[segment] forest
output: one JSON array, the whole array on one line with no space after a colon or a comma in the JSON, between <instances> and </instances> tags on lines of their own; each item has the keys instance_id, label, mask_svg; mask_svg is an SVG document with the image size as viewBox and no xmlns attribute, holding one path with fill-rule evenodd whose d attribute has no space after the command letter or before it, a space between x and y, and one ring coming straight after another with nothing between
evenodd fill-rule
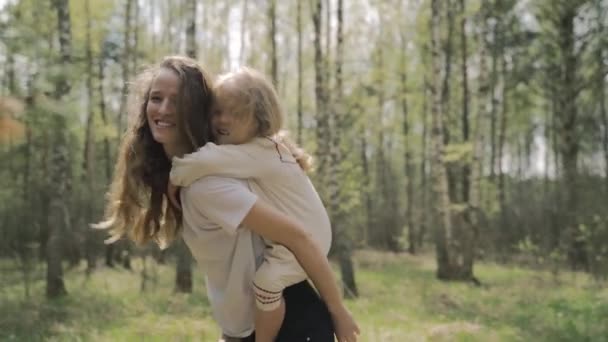
<instances>
[{"instance_id":1,"label":"forest","mask_svg":"<svg viewBox=\"0 0 608 342\"><path fill-rule=\"evenodd\" d=\"M213 340L219 336L206 299L203 276L182 241L162 251L154 243L140 248L125 239L106 245L107 232L91 229L90 224L102 220L119 144L126 127L129 86L138 73L169 55L189 55L215 76L246 65L266 73L276 87L284 107L291 137L314 157L315 168L310 176L330 215L334 237L330 257L349 307L362 324L362 341L487 341L491 340L608 341L608 112L608 0L222 0L0 0L0 317L0 340Z\"/></svg>"}]
</instances>

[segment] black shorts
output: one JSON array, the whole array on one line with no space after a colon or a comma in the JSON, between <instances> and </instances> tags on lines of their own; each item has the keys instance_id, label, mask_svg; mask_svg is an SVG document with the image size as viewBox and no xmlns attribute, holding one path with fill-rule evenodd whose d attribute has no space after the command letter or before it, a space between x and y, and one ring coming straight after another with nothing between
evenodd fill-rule
<instances>
[{"instance_id":1,"label":"black shorts","mask_svg":"<svg viewBox=\"0 0 608 342\"><path fill-rule=\"evenodd\" d=\"M283 293L286 305L286 315L277 337L275 341L280 342L334 342L334 331L331 317L326 305L307 281L304 281L286 288ZM254 333L252 335L244 339L243 342L254 342Z\"/></svg>"}]
</instances>

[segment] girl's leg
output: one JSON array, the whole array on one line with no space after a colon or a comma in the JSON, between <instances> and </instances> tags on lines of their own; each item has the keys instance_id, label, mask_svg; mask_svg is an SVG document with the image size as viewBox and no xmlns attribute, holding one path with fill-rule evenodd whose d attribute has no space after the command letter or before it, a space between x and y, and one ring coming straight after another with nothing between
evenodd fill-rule
<instances>
[{"instance_id":1,"label":"girl's leg","mask_svg":"<svg viewBox=\"0 0 608 342\"><path fill-rule=\"evenodd\" d=\"M283 299L280 299L280 305L276 309L269 311L264 311L257 307L256 306L255 319L255 329L256 333L255 340L257 342L274 342L277 335L283 322L285 315L285 303Z\"/></svg>"}]
</instances>

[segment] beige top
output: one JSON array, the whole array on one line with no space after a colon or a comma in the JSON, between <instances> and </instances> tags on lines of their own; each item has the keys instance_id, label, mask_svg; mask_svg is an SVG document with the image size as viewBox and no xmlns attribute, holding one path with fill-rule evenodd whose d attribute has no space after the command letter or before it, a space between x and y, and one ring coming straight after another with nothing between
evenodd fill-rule
<instances>
[{"instance_id":1,"label":"beige top","mask_svg":"<svg viewBox=\"0 0 608 342\"><path fill-rule=\"evenodd\" d=\"M327 212L319 196L311 182L288 149L282 144L271 138L254 138L249 142L239 145L219 145L208 143L197 151L182 158L174 158L170 177L172 183L181 186L187 186L199 178L210 175L216 175L254 180L250 184L251 189L258 197L297 221L308 231L324 252L328 253L331 242L331 226Z\"/></svg>"},{"instance_id":2,"label":"beige top","mask_svg":"<svg viewBox=\"0 0 608 342\"><path fill-rule=\"evenodd\" d=\"M260 238L246 229L237 229L244 218L257 200L257 196L250 191L246 181L220 177L205 177L184 188L180 193L183 210L183 228L182 235L198 264L206 274L206 284L208 296L214 317L226 335L236 337L246 337L254 330L254 296L251 285L256 269L261 263L265 246Z\"/></svg>"},{"instance_id":3,"label":"beige top","mask_svg":"<svg viewBox=\"0 0 608 342\"><path fill-rule=\"evenodd\" d=\"M187 186L197 179L211 174L250 179L249 187L261 200L295 220L308 232L323 252L327 254L331 243L331 227L327 213L313 185L288 149L277 141L267 138L256 138L246 144L236 145L216 145L210 142L197 151L180 159L174 158L171 174L171 180L175 185ZM267 246L264 252L264 261L255 274L254 281L258 308L266 311L275 309L279 302L277 299L283 289L308 278L292 253L285 247L268 240L264 240Z\"/></svg>"}]
</instances>

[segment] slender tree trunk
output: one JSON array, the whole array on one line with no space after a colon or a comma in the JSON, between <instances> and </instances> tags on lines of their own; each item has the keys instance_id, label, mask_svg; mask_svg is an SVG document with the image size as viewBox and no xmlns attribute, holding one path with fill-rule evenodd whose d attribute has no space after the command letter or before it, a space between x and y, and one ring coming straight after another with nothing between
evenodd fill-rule
<instances>
[{"instance_id":1,"label":"slender tree trunk","mask_svg":"<svg viewBox=\"0 0 608 342\"><path fill-rule=\"evenodd\" d=\"M184 241L180 238L176 243L177 263L175 283L175 291L182 293L191 293L192 291L193 280L192 279L192 257L190 252Z\"/></svg>"},{"instance_id":2,"label":"slender tree trunk","mask_svg":"<svg viewBox=\"0 0 608 342\"><path fill-rule=\"evenodd\" d=\"M248 0L243 0L241 12L241 22L240 43L240 47L239 64L242 65L245 63L246 57L245 59L246 43L245 36L247 23L248 13ZM300 2L298 2L298 6L300 6Z\"/></svg>"},{"instance_id":3,"label":"slender tree trunk","mask_svg":"<svg viewBox=\"0 0 608 342\"><path fill-rule=\"evenodd\" d=\"M423 100L422 119L423 128L421 140L421 156L420 175L421 179L420 188L422 195L420 214L420 221L419 223L420 227L417 236L417 244L419 248L422 248L428 224L428 214L429 208L427 182L427 161L429 157L427 153L428 149L428 105L429 100L428 97L429 87L426 74L425 74L423 89Z\"/></svg>"},{"instance_id":4,"label":"slender tree trunk","mask_svg":"<svg viewBox=\"0 0 608 342\"><path fill-rule=\"evenodd\" d=\"M433 146L433 178L435 224L435 232L437 259L438 264L437 277L444 280L462 279L461 266L459 264L459 256L456 249L458 247L456 242L458 237L453 229L453 225L451 215L449 191L446 168L444 160L444 141L442 125L444 121L442 103L442 97L439 91L440 57L440 25L439 0L431 0L431 11L432 29L431 36L432 69L431 78L431 92L433 96L432 117L432 134L431 139Z\"/></svg>"},{"instance_id":5,"label":"slender tree trunk","mask_svg":"<svg viewBox=\"0 0 608 342\"><path fill-rule=\"evenodd\" d=\"M496 173L495 171L496 161L496 147L497 143L496 138L496 125L497 107L498 101L496 97L496 90L498 79L498 46L497 42L498 32L498 28L495 22L492 30L491 65L490 89L491 99L490 124L490 179L494 182ZM499 20L496 15L496 3L500 0L495 0L493 6L492 4L491 16L495 21Z\"/></svg>"},{"instance_id":6,"label":"slender tree trunk","mask_svg":"<svg viewBox=\"0 0 608 342\"><path fill-rule=\"evenodd\" d=\"M602 7L600 2L597 2L598 28L598 32L601 36L599 44L601 45L597 50L597 61L599 69L599 74L597 78L597 99L599 107L600 117L602 124L602 144L604 156L605 187L606 185L605 194L606 198L608 199L608 114L606 108L606 96L605 75L607 74L606 65L604 61L604 56L607 42L604 35L606 34L603 22L605 11Z\"/></svg>"},{"instance_id":7,"label":"slender tree trunk","mask_svg":"<svg viewBox=\"0 0 608 342\"><path fill-rule=\"evenodd\" d=\"M415 229L413 208L414 198L414 183L413 164L411 159L410 132L409 114L407 96L408 92L407 83L407 62L406 53L407 43L403 32L401 35L401 70L400 74L401 80L401 104L403 115L404 158L405 163L404 167L406 179L406 196L407 200L405 217L408 230L408 252L413 255L416 251L416 245L417 239Z\"/></svg>"},{"instance_id":8,"label":"slender tree trunk","mask_svg":"<svg viewBox=\"0 0 608 342\"><path fill-rule=\"evenodd\" d=\"M13 95L17 95L17 84L15 74L15 63L14 54L9 49L7 56L5 67L6 73L6 85L9 94Z\"/></svg>"},{"instance_id":9,"label":"slender tree trunk","mask_svg":"<svg viewBox=\"0 0 608 342\"><path fill-rule=\"evenodd\" d=\"M469 164L465 163L462 169L462 199L463 203L467 204L467 208L463 214L463 220L461 230L461 244L463 258L462 263L463 273L472 275L476 245L476 219L474 216L476 212L470 204L470 178L471 168ZM466 0L459 0L461 19L460 28L461 62L462 94L462 139L465 144L471 143L469 131L469 96L468 73L467 39L466 32L467 17L466 10ZM485 70L480 69L480 72L485 72Z\"/></svg>"},{"instance_id":10,"label":"slender tree trunk","mask_svg":"<svg viewBox=\"0 0 608 342\"><path fill-rule=\"evenodd\" d=\"M347 231L347 216L341 206L343 197L341 193L338 181L342 178L343 170L341 169L342 161L341 140L339 134L332 134L330 146L329 145L331 159L329 176L330 208L331 219L334 230L334 250L339 262L340 271L341 271L344 293L347 298L358 297L358 292L355 280L355 274L352 259L352 247L353 243ZM343 40L343 0L338 0L337 16L336 49L335 74L336 80L336 95L334 98L335 104L331 122L333 132L344 131L343 87L342 72Z\"/></svg>"},{"instance_id":11,"label":"slender tree trunk","mask_svg":"<svg viewBox=\"0 0 608 342\"><path fill-rule=\"evenodd\" d=\"M21 220L23 227L25 227L29 230L34 221L30 216L29 211L34 206L31 200L30 185L31 180L32 148L33 141L32 138L31 115L28 109L33 108L35 95L33 75L29 77L28 84L28 94L26 101L28 111L24 112L25 135L26 139L25 146L25 161L23 173L23 212ZM22 258L25 289L25 298L29 300L30 294L30 276L33 257L30 249L27 249L23 246Z\"/></svg>"},{"instance_id":12,"label":"slender tree trunk","mask_svg":"<svg viewBox=\"0 0 608 342\"><path fill-rule=\"evenodd\" d=\"M481 184L483 177L482 170L482 161L484 138L484 133L486 128L488 116L488 102L491 101L491 94L489 94L487 55L488 47L486 42L487 28L487 18L488 4L483 4L480 10L480 20L482 21L479 26L481 27L478 37L479 43L479 73L477 85L477 112L474 119L473 136L472 140L473 158L470 169L470 182L468 199L470 212L469 222L473 233L473 238L477 240L479 233L480 217L482 201L481 190ZM464 13L464 4L462 7Z\"/></svg>"},{"instance_id":13,"label":"slender tree trunk","mask_svg":"<svg viewBox=\"0 0 608 342\"><path fill-rule=\"evenodd\" d=\"M462 89L462 120L461 124L462 128L462 138L464 143L469 143L470 141L469 105L470 101L468 77L468 51L466 31L467 20L466 13L466 0L460 0L461 16L460 34L461 44L461 67ZM465 163L462 172L462 199L464 203L469 202L471 165ZM481 54L481 58L485 58L485 54ZM480 79L486 75L480 75ZM485 60L480 62L485 64ZM485 71L480 68L480 72Z\"/></svg>"},{"instance_id":14,"label":"slender tree trunk","mask_svg":"<svg viewBox=\"0 0 608 342\"><path fill-rule=\"evenodd\" d=\"M303 115L302 93L303 89L303 72L302 49L303 40L302 37L302 2L297 0L297 28L298 34L297 45L297 58L298 69L297 102L297 142L300 147L302 144Z\"/></svg>"},{"instance_id":15,"label":"slender tree trunk","mask_svg":"<svg viewBox=\"0 0 608 342\"><path fill-rule=\"evenodd\" d=\"M504 45L505 28L499 22L499 47L497 48L500 52L502 56L500 56L503 82L502 80L501 107L498 137L497 156L498 188L498 199L500 211L500 231L504 232L508 232L506 206L506 190L505 177L503 167L504 151L506 138L508 107L508 93L507 66ZM508 250L504 250L503 253L508 253ZM509 248L507 240L507 246L503 247Z\"/></svg>"},{"instance_id":16,"label":"slender tree trunk","mask_svg":"<svg viewBox=\"0 0 608 342\"><path fill-rule=\"evenodd\" d=\"M196 33L197 4L199 2L196 0L188 0L187 6L187 13L188 17L186 25L186 55L196 60L197 56Z\"/></svg>"},{"instance_id":17,"label":"slender tree trunk","mask_svg":"<svg viewBox=\"0 0 608 342\"><path fill-rule=\"evenodd\" d=\"M47 221L49 236L46 247L47 267L47 273L46 296L51 299L67 294L63 279L62 258L62 245L66 232L71 230L69 212L66 202L68 195L69 160L66 135L67 127L66 119L60 114L53 114L54 123L51 128L54 137L51 150L51 160L49 173L51 180L51 200L49 204L49 213ZM71 31L69 5L67 0L54 0L53 5L57 12L60 49L60 63L62 67L62 73L57 79L55 85L55 99L59 101L70 91L70 84L67 75L67 70L71 60Z\"/></svg>"},{"instance_id":18,"label":"slender tree trunk","mask_svg":"<svg viewBox=\"0 0 608 342\"><path fill-rule=\"evenodd\" d=\"M366 217L365 226L363 230L363 240L367 245L370 241L370 236L373 231L373 211L372 200L370 192L371 184L371 177L369 163L369 159L367 153L368 145L367 138L368 134L367 129L363 128L360 135L361 137L361 159L363 174L363 194L365 206L365 211Z\"/></svg>"},{"instance_id":19,"label":"slender tree trunk","mask_svg":"<svg viewBox=\"0 0 608 342\"><path fill-rule=\"evenodd\" d=\"M106 112L105 95L104 89L105 71L105 61L102 55L98 60L98 86L99 104L98 104L101 120L105 128L109 123ZM109 185L111 180L112 172L112 159L110 149L110 141L107 135L104 135L103 145L104 153L104 166L105 180L104 184Z\"/></svg>"},{"instance_id":20,"label":"slender tree trunk","mask_svg":"<svg viewBox=\"0 0 608 342\"><path fill-rule=\"evenodd\" d=\"M271 62L270 73L272 77L273 83L276 88L278 88L278 66L277 62L278 58L277 56L276 29L276 0L268 0L268 18L270 27L269 28L269 37L271 48Z\"/></svg>"},{"instance_id":21,"label":"slender tree trunk","mask_svg":"<svg viewBox=\"0 0 608 342\"><path fill-rule=\"evenodd\" d=\"M454 6L454 0L447 0L445 3L447 23L447 36L444 47L444 71L441 91L442 111L442 126L444 145L449 145L452 141L452 136L450 130L450 126L453 121L452 117L451 100L451 93L450 89L452 76L452 63L454 46L453 41L453 37L455 29ZM446 170L448 177L449 194L451 202L458 202L457 185L457 170L450 165L446 165Z\"/></svg>"},{"instance_id":22,"label":"slender tree trunk","mask_svg":"<svg viewBox=\"0 0 608 342\"><path fill-rule=\"evenodd\" d=\"M318 187L323 188L327 182L327 167L329 154L328 151L328 144L324 143L330 135L329 124L327 114L327 90L325 87L325 78L326 72L324 65L323 54L321 44L321 16L323 12L322 0L315 0L312 14L312 18L314 29L314 47L315 85L316 113L316 136L318 144L316 153L318 161L317 173L318 175Z\"/></svg>"},{"instance_id":23,"label":"slender tree trunk","mask_svg":"<svg viewBox=\"0 0 608 342\"><path fill-rule=\"evenodd\" d=\"M565 5L563 10L559 14L559 46L562 58L562 63L560 70L560 78L561 90L558 98L559 148L562 159L561 164L563 171L564 193L564 205L561 211L565 216L564 225L565 235L569 248L568 253L569 259L573 266L584 265L582 246L577 237L578 190L577 179L578 173L577 168L579 148L579 141L577 115L577 99L578 95L577 62L578 58L575 53L575 39L574 22L577 15L577 9L575 5Z\"/></svg>"},{"instance_id":24,"label":"slender tree trunk","mask_svg":"<svg viewBox=\"0 0 608 342\"><path fill-rule=\"evenodd\" d=\"M136 74L138 66L139 50L139 28L140 12L140 8L138 0L135 0L132 5L133 7L132 11L133 11L132 21L131 25L132 43L130 51L130 65L129 70L131 74Z\"/></svg>"},{"instance_id":25,"label":"slender tree trunk","mask_svg":"<svg viewBox=\"0 0 608 342\"><path fill-rule=\"evenodd\" d=\"M126 0L125 5L124 22L123 47L121 62L122 86L120 104L117 119L118 134L119 140L123 133L126 114L126 99L128 87L128 81L130 73L129 66L131 51L131 30L132 32L131 24L132 16L133 0Z\"/></svg>"},{"instance_id":26,"label":"slender tree trunk","mask_svg":"<svg viewBox=\"0 0 608 342\"><path fill-rule=\"evenodd\" d=\"M84 181L87 190L84 199L86 203L85 214L85 230L84 234L86 241L85 253L87 262L87 274L90 274L95 268L95 235L93 230L87 228L89 222L93 222L94 218L94 199L92 196L96 195L95 172L95 140L93 100L93 78L94 74L93 67L93 57L92 53L90 5L89 0L85 0L86 32L86 77L87 99L87 115L85 139L85 144L83 160L83 175L86 179Z\"/></svg>"},{"instance_id":27,"label":"slender tree trunk","mask_svg":"<svg viewBox=\"0 0 608 342\"><path fill-rule=\"evenodd\" d=\"M99 110L103 126L106 127L109 123L105 107L105 94L104 90L105 70L105 61L102 54L98 60L98 78ZM111 180L112 172L112 159L110 149L110 140L108 136L104 135L103 143L104 163L104 168L105 174L104 185L109 185ZM114 265L113 257L115 248L115 243L105 245L105 265L112 268Z\"/></svg>"},{"instance_id":28,"label":"slender tree trunk","mask_svg":"<svg viewBox=\"0 0 608 342\"><path fill-rule=\"evenodd\" d=\"M444 273L449 259L447 243L451 237L451 222L449 209L450 203L448 194L447 177L445 166L443 160L442 111L441 105L442 101L439 89L439 84L438 75L440 75L440 35L439 31L440 27L439 0L431 0L431 62L432 66L431 75L431 86L432 102L431 115L432 127L431 138L433 150L433 186L435 201L434 210L436 214L434 223L436 231L436 238L438 265L439 268L438 275Z\"/></svg>"}]
</instances>

